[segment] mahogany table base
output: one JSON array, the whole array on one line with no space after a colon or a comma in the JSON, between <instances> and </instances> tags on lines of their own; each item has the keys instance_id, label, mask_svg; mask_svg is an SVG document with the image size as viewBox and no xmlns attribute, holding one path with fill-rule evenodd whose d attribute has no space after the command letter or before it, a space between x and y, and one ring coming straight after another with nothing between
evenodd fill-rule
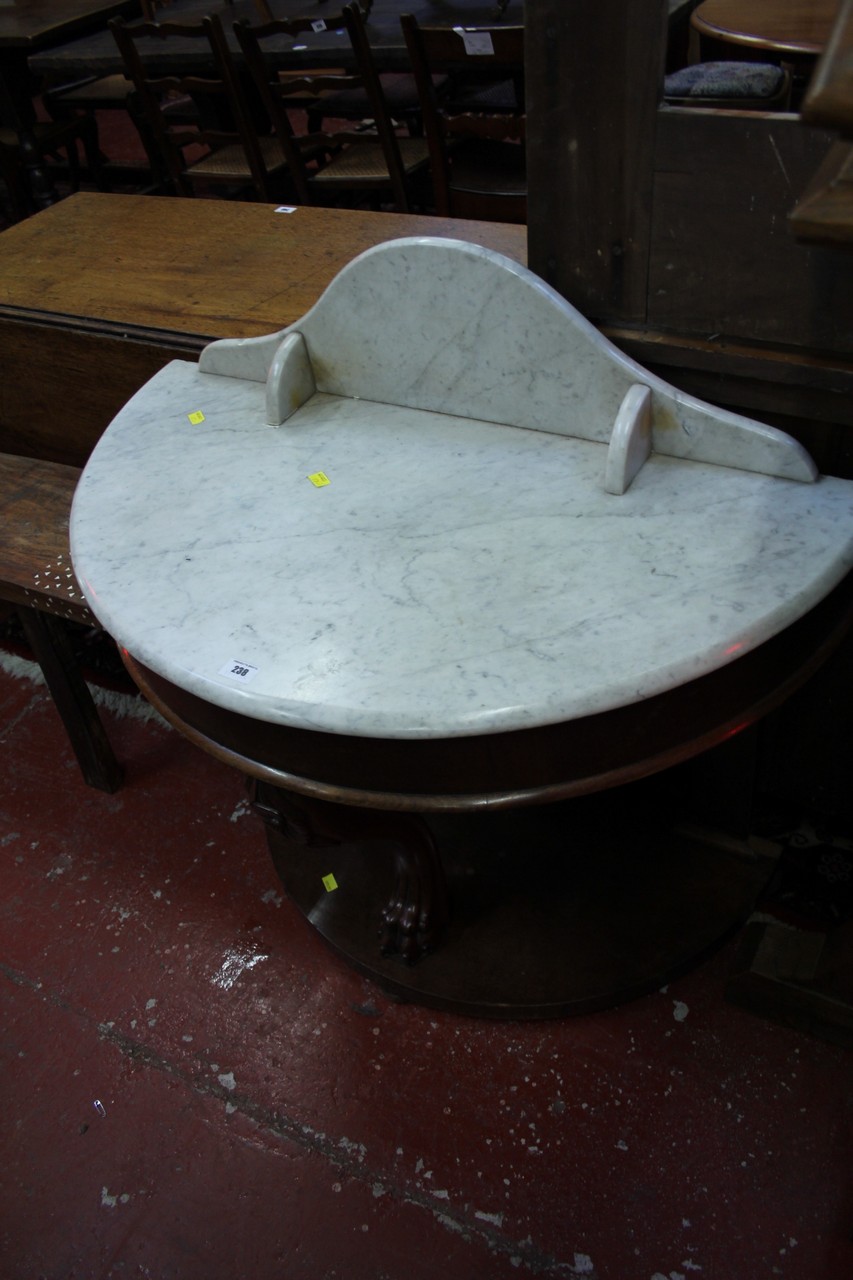
<instances>
[{"instance_id":1,"label":"mahogany table base","mask_svg":"<svg viewBox=\"0 0 853 1280\"><path fill-rule=\"evenodd\" d=\"M650 794L661 799L661 786L641 785L559 804L497 813L430 816L428 824L439 850L447 885L448 919L432 949L410 965L399 953L382 955L385 913L398 897L398 864L392 840L309 843L266 822L269 850L287 894L311 924L343 959L394 997L462 1014L511 1019L532 1019L582 1013L615 1005L658 989L712 951L748 917L775 864L773 856L668 828ZM342 822L348 814L357 822L359 811L343 810ZM264 801L276 805L269 787Z\"/></svg>"}]
</instances>

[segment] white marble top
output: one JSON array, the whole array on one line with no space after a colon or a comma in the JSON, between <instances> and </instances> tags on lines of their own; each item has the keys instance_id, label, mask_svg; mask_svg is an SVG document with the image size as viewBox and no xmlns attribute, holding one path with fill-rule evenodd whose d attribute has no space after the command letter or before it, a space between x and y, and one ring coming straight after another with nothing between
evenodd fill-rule
<instances>
[{"instance_id":1,"label":"white marble top","mask_svg":"<svg viewBox=\"0 0 853 1280\"><path fill-rule=\"evenodd\" d=\"M550 290L511 263L512 289L532 290L549 311L538 332L506 337L519 306L499 310L503 277L472 311L465 274L472 252L453 258L451 275L461 278L460 320L450 299L430 341L404 327L407 312L418 322L446 258L421 281L408 277L397 306L377 339L375 328L389 301L378 290L375 315L360 310L351 391L326 372L333 355L311 339L320 305L293 329L304 334L317 387L281 427L267 425L266 370L282 338L213 346L201 365L172 362L124 407L99 443L81 479L72 514L71 541L75 568L92 610L116 640L163 677L215 703L258 719L352 735L409 738L466 735L522 728L573 718L647 698L730 662L790 624L820 600L853 565L853 483L814 475L801 449L769 429L721 413L723 445L712 431L715 412L678 394L620 356L616 389L580 397L570 378L584 362L571 342L593 342L588 366L612 360L608 344ZM604 491L608 432L599 419L637 382L652 389L652 452L623 494ZM729 446L751 467L750 438L775 470L802 476L795 479L662 453L660 434L691 450L700 437L711 454ZM477 340L468 343L469 381L478 405L491 396L499 422L464 415L465 377L457 347L474 326ZM458 376L443 408L419 404L412 385L450 387L447 361L456 361ZM505 260L478 249L475 269L507 274ZM331 318L338 346L347 346L339 298ZM578 403L591 439L568 434ZM555 399L569 406L550 431L544 421ZM548 325L574 325L560 352ZM512 424L531 405L536 429ZM563 397L556 383L560 357L565 365ZM363 367L368 339L376 367ZM508 382L502 376L513 358L517 370Z\"/></svg>"}]
</instances>

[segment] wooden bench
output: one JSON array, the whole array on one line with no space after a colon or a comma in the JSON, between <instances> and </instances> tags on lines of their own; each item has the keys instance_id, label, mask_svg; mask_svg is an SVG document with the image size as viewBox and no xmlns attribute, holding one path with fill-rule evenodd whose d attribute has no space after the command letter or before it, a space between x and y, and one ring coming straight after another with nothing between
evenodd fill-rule
<instances>
[{"instance_id":1,"label":"wooden bench","mask_svg":"<svg viewBox=\"0 0 853 1280\"><path fill-rule=\"evenodd\" d=\"M0 599L16 606L25 635L35 655L62 720L86 783L110 793L118 789L123 776L70 643L68 621L97 626L72 569L68 538L68 524L72 499L80 473L76 467L0 453L0 505L3 533L0 543Z\"/></svg>"}]
</instances>

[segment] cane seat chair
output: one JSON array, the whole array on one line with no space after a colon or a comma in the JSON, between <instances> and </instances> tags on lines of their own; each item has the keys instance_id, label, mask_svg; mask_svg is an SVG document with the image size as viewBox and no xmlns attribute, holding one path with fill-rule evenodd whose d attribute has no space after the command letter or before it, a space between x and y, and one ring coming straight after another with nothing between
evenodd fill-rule
<instances>
[{"instance_id":1,"label":"cane seat chair","mask_svg":"<svg viewBox=\"0 0 853 1280\"><path fill-rule=\"evenodd\" d=\"M49 87L43 95L44 105L53 119L64 119L81 111L89 112L112 110L128 111L134 89L133 82L123 72L104 75L89 75L72 83ZM158 10L170 5L173 0L142 0L141 6L144 19L149 22L155 22Z\"/></svg>"},{"instance_id":2,"label":"cane seat chair","mask_svg":"<svg viewBox=\"0 0 853 1280\"><path fill-rule=\"evenodd\" d=\"M157 151L150 158L159 171L164 189L184 196L194 196L200 189L223 188L236 196L248 191L261 201L273 201L282 193L278 188L287 178L288 166L276 136L259 131L238 78L219 17L213 13L198 23L142 23L128 26L118 17L109 23L133 85L138 108L146 125L143 142L150 136ZM199 68L180 74L158 74L155 62L145 63L153 48L151 40L181 41L188 47L187 66ZM193 119L170 115L168 103L190 99Z\"/></svg>"},{"instance_id":3,"label":"cane seat chair","mask_svg":"<svg viewBox=\"0 0 853 1280\"><path fill-rule=\"evenodd\" d=\"M340 21L346 26L355 64L354 72L312 70L303 74L279 75L269 47L282 37L299 38L317 20L311 18L277 19L254 27L244 21L235 24L235 30L246 64L289 163L298 200L307 205L337 203L347 198L367 199L376 205L389 201L398 212L408 212L416 194L416 179L428 169L428 148L424 138L397 135L372 58L361 9L355 4L347 6L339 16L326 18L327 25ZM362 119L354 126L344 119L343 127L313 128L318 113L325 122L337 95L354 92L364 93L369 123ZM309 120L309 133L298 136L290 112L306 109Z\"/></svg>"},{"instance_id":4,"label":"cane seat chair","mask_svg":"<svg viewBox=\"0 0 853 1280\"><path fill-rule=\"evenodd\" d=\"M388 112L392 119L404 124L411 136L422 135L419 96L413 74L405 71L379 71L379 78ZM360 120L370 117L372 109L366 90L362 88L327 92L319 99L309 97L304 104L310 130L320 129L324 118ZM273 22L276 18L275 6L268 0L254 0L254 7L262 24ZM319 21L327 28L334 26L336 17L340 22L341 15L325 14L322 6L311 20L312 30ZM365 22L369 21L373 0L360 0L360 6ZM330 74L330 68L307 70L301 74ZM293 72L281 72L282 79L292 76ZM344 68L338 68L336 74L345 75Z\"/></svg>"},{"instance_id":5,"label":"cane seat chair","mask_svg":"<svg viewBox=\"0 0 853 1280\"><path fill-rule=\"evenodd\" d=\"M524 28L513 25L471 28L421 26L412 15L404 15L401 22L420 97L425 132L429 147L436 213L443 216L525 223L527 214L526 123L524 92ZM450 87L443 93L437 89L432 76L439 68L450 72Z\"/></svg>"}]
</instances>

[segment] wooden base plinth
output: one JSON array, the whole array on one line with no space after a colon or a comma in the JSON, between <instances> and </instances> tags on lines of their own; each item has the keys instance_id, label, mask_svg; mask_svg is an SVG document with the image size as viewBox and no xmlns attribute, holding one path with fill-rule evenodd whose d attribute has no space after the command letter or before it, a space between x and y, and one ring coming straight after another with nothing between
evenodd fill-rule
<instances>
[{"instance_id":1,"label":"wooden base plinth","mask_svg":"<svg viewBox=\"0 0 853 1280\"><path fill-rule=\"evenodd\" d=\"M444 1009L496 1018L551 1017L609 1007L653 990L698 962L746 920L772 871L774 857L754 854L742 843L713 840L675 825L686 801L673 767L744 742L746 730L800 687L837 648L853 617L853 574L813 610L755 650L679 689L580 720L476 738L392 740L356 738L261 721L214 705L169 682L125 653L127 669L146 696L190 741L248 775L277 869L291 899L338 953L394 996ZM709 778L688 813L742 831L751 793L752 767L747 761L725 780ZM337 888L322 883L331 874Z\"/></svg>"},{"instance_id":2,"label":"wooden base plinth","mask_svg":"<svg viewBox=\"0 0 853 1280\"><path fill-rule=\"evenodd\" d=\"M673 829L635 788L546 807L483 815L450 815L428 820L447 876L450 924L437 949L410 966L399 955L382 956L379 937L382 906L394 893L394 857L389 843L378 840L316 846L298 844L267 826L270 851L286 891L312 925L345 960L397 998L464 1014L510 1019L533 1019L581 1013L615 1005L659 988L712 951L748 917L776 862L771 854ZM323 880L331 874L338 888L328 889Z\"/></svg>"}]
</instances>

